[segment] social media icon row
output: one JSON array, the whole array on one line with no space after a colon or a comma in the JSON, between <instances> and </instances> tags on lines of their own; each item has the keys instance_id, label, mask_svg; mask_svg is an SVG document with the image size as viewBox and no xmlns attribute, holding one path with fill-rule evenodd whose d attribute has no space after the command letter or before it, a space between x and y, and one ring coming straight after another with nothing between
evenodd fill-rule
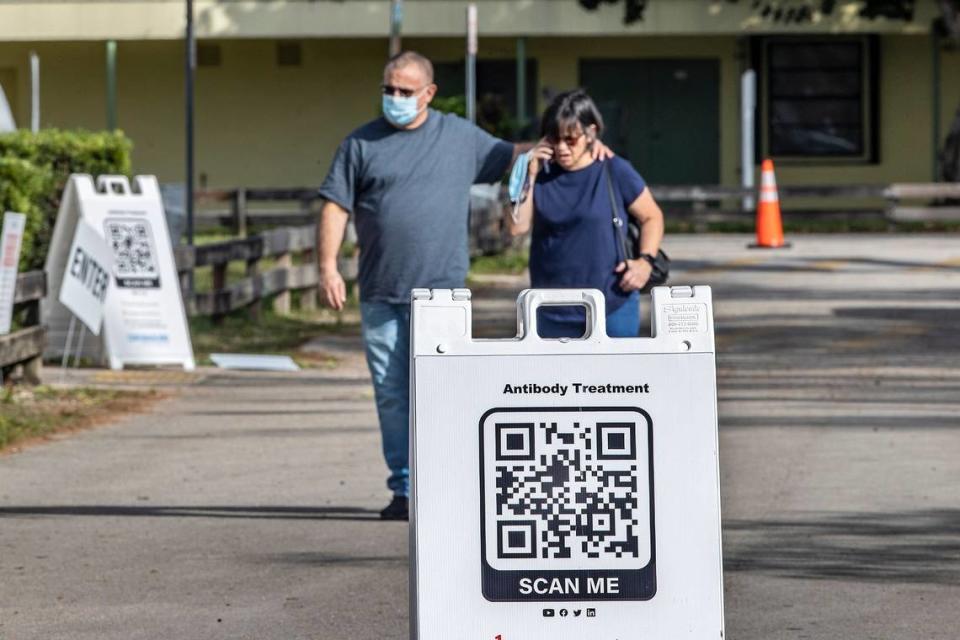
<instances>
[{"instance_id":1,"label":"social media icon row","mask_svg":"<svg viewBox=\"0 0 960 640\"><path fill-rule=\"evenodd\" d=\"M569 610L564 608L559 610L559 612L551 608L545 608L543 611L543 617L555 617L558 613L560 617L568 617L572 612L573 617L579 617L584 614L584 610L580 609ZM586 608L585 613L586 617L596 617L596 610L593 608Z\"/></svg>"}]
</instances>

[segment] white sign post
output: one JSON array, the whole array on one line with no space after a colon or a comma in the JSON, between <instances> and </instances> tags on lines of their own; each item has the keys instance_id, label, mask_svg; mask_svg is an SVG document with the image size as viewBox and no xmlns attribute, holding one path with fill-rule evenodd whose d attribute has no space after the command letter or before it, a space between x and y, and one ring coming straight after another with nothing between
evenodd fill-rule
<instances>
[{"instance_id":1,"label":"white sign post","mask_svg":"<svg viewBox=\"0 0 960 640\"><path fill-rule=\"evenodd\" d=\"M507 340L474 340L471 336L471 307L469 290L414 290L412 303L411 546L411 637L417 640L444 640L461 636L487 640L680 639L720 640L723 636L723 615L715 364L711 293L708 287L658 287L653 290L653 338L607 338L603 295L596 290L526 290L518 300L518 338ZM538 337L536 310L542 305L586 306L589 332L583 339L551 340Z\"/></svg>"},{"instance_id":2,"label":"white sign post","mask_svg":"<svg viewBox=\"0 0 960 640\"><path fill-rule=\"evenodd\" d=\"M2 231L0 231L0 335L10 333L18 271L18 267L26 219L24 214L8 212L4 215Z\"/></svg>"},{"instance_id":3,"label":"white sign post","mask_svg":"<svg viewBox=\"0 0 960 640\"><path fill-rule=\"evenodd\" d=\"M108 360L111 369L119 369L128 364L141 365L179 364L186 370L194 369L194 358L170 239L158 184L154 176L137 176L132 187L125 176L100 176L95 186L91 176L72 175L65 189L46 264L51 293L43 304L44 321L50 327L48 357L62 355L71 315L55 296L61 287L61 277L68 272L68 250L79 220L86 222L101 238L112 257L111 290L103 310L103 335L101 340L91 341L89 356Z\"/></svg>"}]
</instances>

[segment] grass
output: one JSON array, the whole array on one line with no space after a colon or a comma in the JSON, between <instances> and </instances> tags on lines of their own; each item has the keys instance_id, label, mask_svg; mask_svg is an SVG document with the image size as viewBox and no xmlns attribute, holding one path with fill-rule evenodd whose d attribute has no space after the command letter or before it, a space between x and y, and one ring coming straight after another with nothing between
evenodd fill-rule
<instances>
[{"instance_id":1,"label":"grass","mask_svg":"<svg viewBox=\"0 0 960 640\"><path fill-rule=\"evenodd\" d=\"M501 254L486 256L480 256L472 259L470 270L471 274L485 275L488 274L521 274L526 270L528 263L529 256L527 251L517 250L509 250Z\"/></svg>"},{"instance_id":2,"label":"grass","mask_svg":"<svg viewBox=\"0 0 960 640\"><path fill-rule=\"evenodd\" d=\"M210 353L240 353L290 355L301 367L334 366L335 360L325 357L317 359L299 351L300 347L312 338L325 334L350 333L356 331L356 325L340 322L332 317L332 312L323 310L311 313L296 313L289 315L278 315L265 307L258 320L253 320L246 311L229 314L218 326L210 317L195 317L190 319L190 329L196 360L202 364L210 364Z\"/></svg>"},{"instance_id":3,"label":"grass","mask_svg":"<svg viewBox=\"0 0 960 640\"><path fill-rule=\"evenodd\" d=\"M69 431L88 427L120 414L140 410L147 404L159 398L159 393L152 391L137 391L88 388L57 389L46 386L33 387L11 386L0 390L0 450L19 442L45 437L60 431Z\"/></svg>"}]
</instances>

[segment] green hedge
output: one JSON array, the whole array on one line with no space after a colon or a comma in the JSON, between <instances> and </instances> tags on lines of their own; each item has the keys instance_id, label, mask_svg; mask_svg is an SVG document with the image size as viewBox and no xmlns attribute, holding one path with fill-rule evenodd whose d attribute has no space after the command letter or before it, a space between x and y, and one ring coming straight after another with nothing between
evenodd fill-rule
<instances>
[{"instance_id":1,"label":"green hedge","mask_svg":"<svg viewBox=\"0 0 960 640\"><path fill-rule=\"evenodd\" d=\"M11 211L27 214L27 223L24 235L20 263L20 271L42 267L43 257L39 257L39 265L34 258L41 251L38 247L43 237L49 239L52 229L40 205L48 191L52 181L49 171L40 168L25 160L0 156L0 213Z\"/></svg>"},{"instance_id":2,"label":"green hedge","mask_svg":"<svg viewBox=\"0 0 960 640\"><path fill-rule=\"evenodd\" d=\"M29 215L20 266L21 270L39 269L43 267L64 186L71 173L130 175L132 142L121 132L97 132L45 129L35 134L25 130L7 134L0 134L0 210L18 211Z\"/></svg>"}]
</instances>

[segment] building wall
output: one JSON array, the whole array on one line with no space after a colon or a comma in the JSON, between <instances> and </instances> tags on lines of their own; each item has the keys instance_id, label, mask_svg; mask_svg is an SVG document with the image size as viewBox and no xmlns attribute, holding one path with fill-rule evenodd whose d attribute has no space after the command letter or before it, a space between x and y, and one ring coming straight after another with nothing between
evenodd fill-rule
<instances>
[{"instance_id":1,"label":"building wall","mask_svg":"<svg viewBox=\"0 0 960 640\"><path fill-rule=\"evenodd\" d=\"M302 39L303 59L300 67L278 67L275 58L276 40L221 40L222 65L199 68L197 79L197 174L208 187L317 185L325 173L338 142L355 127L378 114L380 73L387 47L385 39ZM886 35L882 37L880 163L875 165L778 166L780 183L877 183L930 180L933 169L932 63L929 36ZM157 174L161 181L183 181L183 44L173 41L121 41L118 47L118 123L135 142L134 163L136 171ZM739 184L739 76L742 65L735 36L675 37L652 36L641 38L529 38L527 50L537 60L540 86L561 90L579 85L578 66L580 58L711 57L720 60L721 180L727 184ZM0 43L0 80L16 76L14 114L20 126L29 126L29 50L36 50L41 57L42 125L97 129L106 126L104 42ZM941 138L945 135L960 98L960 52L941 53ZM463 40L451 38L406 38L404 44L438 60L455 61L463 58ZM513 38L483 38L480 57L513 59L517 42Z\"/></svg>"},{"instance_id":2,"label":"building wall","mask_svg":"<svg viewBox=\"0 0 960 640\"><path fill-rule=\"evenodd\" d=\"M719 0L659 0L649 3L644 20L625 26L622 6L601 5L598 11L586 11L574 0L477 0L479 31L488 36L577 36L778 33L802 32L843 33L866 31L890 33L926 33L937 11L934 0L918 1L913 22L859 19L857 0L840 0L831 16L820 16L810 24L791 25L760 19L748 0L732 3ZM184 0L5 0L0 3L0 41L146 40L181 39L184 27ZM195 0L196 29L200 38L268 38L381 37L389 25L390 3L386 0L230 0ZM407 0L404 4L403 33L420 37L457 37L463 35L465 0Z\"/></svg>"}]
</instances>

